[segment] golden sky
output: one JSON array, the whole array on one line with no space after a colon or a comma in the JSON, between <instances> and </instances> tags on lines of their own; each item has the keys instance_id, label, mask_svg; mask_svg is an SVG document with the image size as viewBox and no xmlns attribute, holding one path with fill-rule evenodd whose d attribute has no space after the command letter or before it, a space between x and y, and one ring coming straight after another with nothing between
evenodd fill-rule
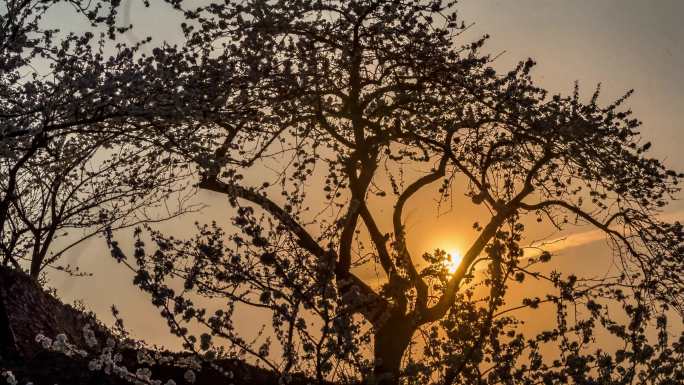
<instances>
[{"instance_id":1,"label":"golden sky","mask_svg":"<svg viewBox=\"0 0 684 385\"><path fill-rule=\"evenodd\" d=\"M603 102L610 102L632 87L637 91L628 104L644 123L642 135L653 143L652 155L665 159L668 166L684 171L684 74L684 24L680 21L684 12L684 0L572 0L462 0L459 6L461 17L476 23L464 37L472 39L487 32L492 36L484 50L497 54L506 51L494 62L498 69L511 68L517 61L531 57L539 63L533 76L543 86L553 92L569 93L577 79L585 95L590 95L598 81L603 85ZM52 283L66 301L81 299L105 321L109 323L108 308L116 303L134 336L144 338L147 342L177 346L170 338L164 323L147 299L131 283L132 274L110 259L103 240L94 238L72 251L65 261L93 273L95 277L74 279L51 273ZM453 209L438 216L432 195L427 192L416 197L406 211L406 224L409 234L408 244L415 257L434 248L465 250L475 235L471 224L484 212L461 197L455 197ZM610 269L610 260L603 237L587 226L551 238L568 237L553 245L562 266L577 270L590 266L599 276ZM142 36L147 30L170 39L178 38L178 33L170 29L174 23L163 23L168 14L155 14L155 9L144 11L132 6L130 16ZM684 220L684 204L676 202L663 214L669 220ZM204 223L216 219L225 223L229 212L213 209L198 216ZM213 207L227 207L225 200L203 191L198 198L213 202ZM548 229L531 226L527 241L549 236ZM244 314L245 324L251 314Z\"/></svg>"}]
</instances>

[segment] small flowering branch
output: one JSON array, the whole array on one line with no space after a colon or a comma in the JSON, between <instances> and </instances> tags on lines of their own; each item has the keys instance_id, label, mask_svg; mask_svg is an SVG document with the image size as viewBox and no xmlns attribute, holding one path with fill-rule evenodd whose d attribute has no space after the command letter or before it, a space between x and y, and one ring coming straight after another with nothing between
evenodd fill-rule
<instances>
[{"instance_id":1,"label":"small flowering branch","mask_svg":"<svg viewBox=\"0 0 684 385\"><path fill-rule=\"evenodd\" d=\"M98 349L101 345L90 325L85 325L82 330L88 348L97 354L91 355L86 351L69 342L66 334L58 334L54 340L41 334L36 335L35 341L46 350L61 353L69 357L91 358L88 362L88 370L93 371L102 371L110 376L110 374L136 385L177 385L174 380L170 379L165 382L152 378L152 370L147 367L138 368L134 372L130 370L122 363L124 359L123 350L128 349L138 349L136 355L138 364L145 365L170 365L187 368L183 376L186 383L193 384L196 380L196 371L201 369L200 363L193 357L174 357L162 355L159 351L152 354L139 345L126 341L119 343L113 338L108 338L102 348ZM16 381L11 372L5 372L9 385L15 385Z\"/></svg>"},{"instance_id":2,"label":"small flowering branch","mask_svg":"<svg viewBox=\"0 0 684 385\"><path fill-rule=\"evenodd\" d=\"M36 334L35 340L43 349L51 351L56 352L62 353L68 357L79 356L84 358L88 356L88 354L84 349L79 349L76 345L69 343L66 335L62 333L57 335L54 340L41 334Z\"/></svg>"},{"instance_id":3,"label":"small flowering branch","mask_svg":"<svg viewBox=\"0 0 684 385\"><path fill-rule=\"evenodd\" d=\"M0 373L1 376L5 378L7 384L10 385L16 385L19 383L18 382L14 375L11 371L7 370Z\"/></svg>"}]
</instances>

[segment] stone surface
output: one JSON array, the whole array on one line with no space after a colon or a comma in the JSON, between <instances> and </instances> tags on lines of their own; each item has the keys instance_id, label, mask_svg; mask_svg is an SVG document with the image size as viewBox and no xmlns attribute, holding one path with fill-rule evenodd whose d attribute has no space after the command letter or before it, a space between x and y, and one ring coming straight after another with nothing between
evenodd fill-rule
<instances>
[{"instance_id":1,"label":"stone surface","mask_svg":"<svg viewBox=\"0 0 684 385\"><path fill-rule=\"evenodd\" d=\"M9 269L0 268L0 337L6 352L27 359L32 359L43 350L35 341L36 334L40 333L46 336L53 337L61 333L66 334L69 340L80 346L86 346L81 328L88 322L94 322L93 318L61 302L47 293L32 279L26 275Z\"/></svg>"},{"instance_id":2,"label":"stone surface","mask_svg":"<svg viewBox=\"0 0 684 385\"><path fill-rule=\"evenodd\" d=\"M22 273L0 267L0 373L6 370L12 371L21 385L31 382L35 385L78 385L118 385L131 383L99 371L89 371L88 366L89 358L69 357L61 353L48 351L42 348L34 339L39 333L52 338L63 332L70 342L79 347L87 347L82 330L85 325L90 325L101 342L113 335L105 327L99 324L95 318L61 302L46 292L33 280ZM216 385L223 384L246 385L257 385L278 384L278 377L273 373L238 360L223 360L215 363L232 372L234 377L230 380L206 364L197 374L195 385ZM188 384L182 379L186 369L167 365L155 365L149 368L153 374L152 378L161 380L164 384L168 379L173 379L177 385ZM123 364L131 371L147 366L138 364L135 350L123 350ZM290 385L314 384L318 382L296 375ZM180 353L164 352L179 357ZM0 377L0 384L4 384L4 378Z\"/></svg>"}]
</instances>

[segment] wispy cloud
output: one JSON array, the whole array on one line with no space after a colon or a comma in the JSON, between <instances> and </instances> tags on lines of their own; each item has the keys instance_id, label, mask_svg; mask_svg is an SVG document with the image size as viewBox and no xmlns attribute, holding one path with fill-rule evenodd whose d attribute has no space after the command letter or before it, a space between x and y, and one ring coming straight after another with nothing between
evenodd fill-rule
<instances>
[{"instance_id":1,"label":"wispy cloud","mask_svg":"<svg viewBox=\"0 0 684 385\"><path fill-rule=\"evenodd\" d=\"M533 242L526 250L525 256L529 258L540 254L541 249L552 253L557 253L565 250L590 244L595 242L607 240L606 235L602 230L594 229L586 231L568 234L566 236ZM667 213L657 216L660 220L672 222L673 221L680 221L684 220L684 210Z\"/></svg>"}]
</instances>

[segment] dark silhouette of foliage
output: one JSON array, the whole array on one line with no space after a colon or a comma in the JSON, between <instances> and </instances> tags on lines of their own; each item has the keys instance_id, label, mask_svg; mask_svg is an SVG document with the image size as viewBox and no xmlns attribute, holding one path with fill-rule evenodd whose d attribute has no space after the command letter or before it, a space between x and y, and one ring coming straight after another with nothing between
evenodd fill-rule
<instances>
[{"instance_id":1,"label":"dark silhouette of foliage","mask_svg":"<svg viewBox=\"0 0 684 385\"><path fill-rule=\"evenodd\" d=\"M302 372L319 381L353 382L361 380L369 384L565 384L680 384L684 377L682 336L671 336L668 318L681 325L684 294L682 224L661 222L656 215L678 191L680 175L646 154L651 145L642 141L637 131L641 123L622 107L629 94L606 106L599 103L599 88L584 102L577 86L572 96L552 95L534 84L530 74L535 62L527 59L505 74L492 69L492 57L479 52L487 37L474 42L461 42L460 36L467 26L454 11L455 4L438 1L300 0L213 2L203 6L176 0L167 2L183 16L184 44L158 46L145 56L134 46L120 50L122 72L135 79L125 83L126 97L109 105L137 108L122 112L122 118L102 120L80 131L89 139L114 131L113 147L146 144L144 162L130 162L145 182L145 194L167 193L157 187L158 165L183 166L192 174L183 179L225 198L231 207L232 225L196 224L197 234L181 240L147 226L137 230L134 255L130 259L109 230L106 237L113 256L137 271L134 283L147 292L187 348L205 357L251 357L287 379L292 372ZM405 209L418 194L441 182L437 199L441 201L458 189L492 214L487 218L472 218L479 233L453 274L446 270L443 250L424 254L421 265L406 245ZM543 268L553 260L548 250L528 259L521 244L530 217L559 230L586 223L605 233L622 273L597 279ZM272 322L253 343L243 337L232 316L246 305L270 313ZM536 297L511 304L507 297L517 285L536 285L532 280L546 282ZM537 313L556 321L547 330L535 331L522 323ZM384 272L384 285L375 289L358 272L375 268ZM221 298L222 309L209 312L197 297ZM188 330L199 324L206 331L198 337ZM390 215L378 211L375 204L392 206ZM618 348L597 348L606 339Z\"/></svg>"},{"instance_id":2,"label":"dark silhouette of foliage","mask_svg":"<svg viewBox=\"0 0 684 385\"><path fill-rule=\"evenodd\" d=\"M637 121L620 106L630 94L605 107L598 104L598 89L588 103L581 101L578 88L571 96L551 95L533 84L529 74L534 61L526 60L507 73L498 74L479 50L485 39L459 46L457 37L467 26L443 2L335 1L257 1L195 8L179 2L173 4L183 10L189 52L203 52L205 65L216 66L212 53L236 59L231 76L238 89L229 99L231 106L250 113L185 134L216 140L215 146L177 150L198 161L199 187L225 195L235 210L234 229L200 225L196 237L185 242L151 232L157 251L148 257L141 235L137 244L138 285L151 293L176 334L185 338L189 348L196 346L196 338L188 335L184 322L197 321L209 329L200 345L208 349L210 335L228 340L237 352L255 356L276 371L304 370L321 379L331 377L341 381L364 377L368 383L425 382L464 383L621 383L635 381L662 383L681 377L681 341L668 344L664 327L668 308L682 316L682 225L659 222L655 216L677 190L678 175L644 153L651 144L640 144ZM443 180L442 198L449 193L455 180L465 184L473 204L486 205L492 217L478 220L480 233L453 274L445 274L443 252L425 256L431 265L421 271L406 247L403 209L417 192ZM523 261L521 246L524 216L538 216L560 230L575 223L589 223L606 234L623 269L621 276L595 281L557 272L547 275L532 270L536 264L549 261L548 255ZM529 337L503 296L512 284L529 276L550 281L556 292L523 301L522 307L535 308L548 301L556 307L557 327ZM268 352L268 343L256 349L237 334L231 319L237 303L272 310L274 331L283 355L278 361ZM376 291L355 274L354 266L376 263L386 274L386 284ZM188 293L229 298L229 307L212 315L196 307ZM591 348L598 327L624 341L625 349L612 353ZM382 229L370 201L392 200L391 229ZM403 365L410 343L419 334L426 336L421 359ZM361 230L372 243L371 259L356 258L354 242ZM426 173L412 181L400 180L403 168L423 166ZM171 290L165 282L175 276L186 282L182 292ZM488 266L483 280L475 280L471 269L480 262ZM557 360L542 359L542 350L553 344L559 353ZM662 339L651 346L645 336L656 327ZM624 317L613 316L609 301L623 305ZM571 320L568 306L587 308ZM325 195L323 203L314 201L312 194ZM307 317L319 318L313 331ZM321 206L331 216L320 215Z\"/></svg>"},{"instance_id":3,"label":"dark silhouette of foliage","mask_svg":"<svg viewBox=\"0 0 684 385\"><path fill-rule=\"evenodd\" d=\"M182 203L164 214L154 213L153 207L166 197L184 190L182 182L188 173L163 159L155 145L142 138L128 125L132 118L172 116L171 109L158 106L155 96L164 97L153 90L164 80L162 71L156 71L153 78L145 79L145 70L151 70L151 61L135 57L141 45L129 47L118 43L118 53L108 57L103 54L107 44L127 29L116 26L116 3L83 1L12 1L7 2L0 15L0 144L0 171L2 192L0 196L1 265L28 271L36 279L47 265L75 274L81 274L76 266L62 266L57 263L60 257L71 248L107 228L117 229L174 216L191 209ZM56 5L74 8L75 17L82 17L92 25L95 32L74 33L44 27L44 20ZM141 88L153 93L143 95Z\"/></svg>"}]
</instances>

